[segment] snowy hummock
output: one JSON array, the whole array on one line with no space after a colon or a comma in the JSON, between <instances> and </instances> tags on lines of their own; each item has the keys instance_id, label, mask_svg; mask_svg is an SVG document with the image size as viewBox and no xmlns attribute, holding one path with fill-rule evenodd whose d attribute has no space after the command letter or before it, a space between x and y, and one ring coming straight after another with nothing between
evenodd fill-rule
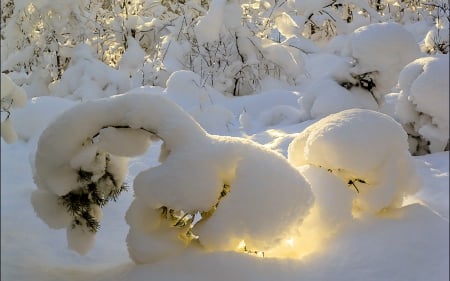
<instances>
[{"instance_id":1,"label":"snowy hummock","mask_svg":"<svg viewBox=\"0 0 450 281\"><path fill-rule=\"evenodd\" d=\"M122 183L127 170L127 161L112 156L132 157L145 152L153 135L163 140L161 165L142 172L136 176L134 183L136 201L127 216L127 221L130 225L130 232L127 240L131 258L139 263L147 263L160 259L165 249L178 249L184 242L176 238L182 231L175 231L168 226L150 227L138 225L144 221L143 216L159 216L162 208L191 215L201 213L204 218L192 227L192 232L199 237L200 244L208 250L236 250L243 239L248 248L257 251L266 251L275 246L292 231L293 227L300 224L311 206L313 199L309 186L300 173L282 156L254 142L239 138L209 135L188 114L162 94L143 93L139 91L81 104L65 112L44 131L39 141L35 164L36 168L34 179L39 188L32 197L32 203L37 213L49 226L57 228L67 227L69 247L83 254L93 245L93 235L84 227L71 227L65 211L55 213L48 211L48 206L59 207L55 202L56 198L80 190L79 170L92 172L92 180L103 175L109 166L102 163L98 156L111 153L109 165L113 165L108 172L113 174L117 182ZM169 243L159 251L152 251L156 242ZM101 217L94 207L92 215L100 221ZM67 135L71 131L78 131L76 136ZM87 238L87 245L81 242ZM114 112L114 116L105 113Z\"/></svg>"},{"instance_id":2,"label":"snowy hummock","mask_svg":"<svg viewBox=\"0 0 450 281\"><path fill-rule=\"evenodd\" d=\"M289 146L288 153L289 162L297 166L309 164L324 169L342 179L345 184L358 193L354 201L353 208L356 215L363 214L375 214L389 209L401 207L405 196L411 195L419 189L420 182L415 171L414 163L408 151L407 136L400 124L387 115L370 110L356 109L349 109L326 117L313 124L296 137Z\"/></svg>"}]
</instances>

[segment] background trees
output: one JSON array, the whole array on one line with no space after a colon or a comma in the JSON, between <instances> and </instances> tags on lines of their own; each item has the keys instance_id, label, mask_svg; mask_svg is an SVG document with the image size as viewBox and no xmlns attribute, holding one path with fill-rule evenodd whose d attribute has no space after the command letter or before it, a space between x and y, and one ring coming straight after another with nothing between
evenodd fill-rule
<instances>
[{"instance_id":1,"label":"background trees","mask_svg":"<svg viewBox=\"0 0 450 281\"><path fill-rule=\"evenodd\" d=\"M65 1L2 1L2 73L9 73L19 85L36 83L36 78L45 86L61 78L72 58L72 48L84 42L95 50L97 59L118 70L122 58L128 49L133 52L140 48L144 51L142 60L128 76L136 76L133 85L153 85L164 86L169 75L178 69L190 70L200 75L203 82L229 95L244 95L254 93L261 89L261 82L268 76L292 85L298 83L298 77L303 74L302 54L318 51L310 46L322 46L338 35L350 33L357 28L371 23L393 21L403 24L423 22L434 27L424 35L422 49L431 54L448 52L448 30L449 14L448 3L442 0L424 1L373 1L353 0L339 1L333 0L316 1L274 0L265 1L183 0L150 1L146 0L111 0L107 1L89 0ZM45 94L28 92L32 96Z\"/></svg>"}]
</instances>

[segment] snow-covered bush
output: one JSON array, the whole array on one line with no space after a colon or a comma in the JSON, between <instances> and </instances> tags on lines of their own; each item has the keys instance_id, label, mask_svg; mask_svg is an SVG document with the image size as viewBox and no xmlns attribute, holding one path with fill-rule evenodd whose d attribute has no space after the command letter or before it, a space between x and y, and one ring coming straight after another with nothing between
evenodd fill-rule
<instances>
[{"instance_id":1,"label":"snow-covered bush","mask_svg":"<svg viewBox=\"0 0 450 281\"><path fill-rule=\"evenodd\" d=\"M349 37L349 48L342 53L351 57L354 59L354 66L349 70L355 81L350 81L351 85L357 85L368 90L372 93L379 103L381 103L382 96L391 92L391 90L396 84L398 80L398 75L404 66L420 56L420 49L412 34L400 25L396 23L378 23L359 28L352 33Z\"/></svg>"},{"instance_id":2,"label":"snow-covered bush","mask_svg":"<svg viewBox=\"0 0 450 281\"><path fill-rule=\"evenodd\" d=\"M399 81L400 94L396 109L396 115L409 135L410 147L411 153L419 155L427 153L432 153L450 149L449 148L449 54L432 57L423 57L412 62L405 67L400 74Z\"/></svg>"},{"instance_id":3,"label":"snow-covered bush","mask_svg":"<svg viewBox=\"0 0 450 281\"><path fill-rule=\"evenodd\" d=\"M351 89L348 89L342 85L332 77L326 77L313 82L302 94L298 101L307 119L314 119L319 118L351 108L357 108L377 110L378 106L376 101L370 93L359 87L348 87Z\"/></svg>"},{"instance_id":4,"label":"snow-covered bush","mask_svg":"<svg viewBox=\"0 0 450 281\"><path fill-rule=\"evenodd\" d=\"M422 51L433 54L439 53L446 54L449 52L450 44L449 38L450 10L448 1L440 0L435 0L435 1L424 3L425 7L429 10L434 22L434 27L428 31L423 41L422 47Z\"/></svg>"},{"instance_id":5,"label":"snow-covered bush","mask_svg":"<svg viewBox=\"0 0 450 281\"><path fill-rule=\"evenodd\" d=\"M55 2L46 0L38 1L6 1L2 2L2 17L3 17L3 5L9 8L8 15L2 18L2 33L1 47L2 71L15 72L25 72L29 74L35 71L44 71L50 78L50 82L60 78L68 63L70 61L66 54L66 50L87 38L91 38L95 36L90 32L91 28L87 8L90 1L84 0Z\"/></svg>"},{"instance_id":6,"label":"snow-covered bush","mask_svg":"<svg viewBox=\"0 0 450 281\"><path fill-rule=\"evenodd\" d=\"M146 82L159 86L164 86L171 73L180 70L190 70L200 75L202 84L207 84L225 94L236 96L252 94L258 91L261 87L261 81L267 77L273 77L286 83L294 84L303 73L303 65L299 51L269 37L272 26L268 23L274 21L271 17L280 6L280 3L269 1L264 4L249 4L244 1L229 1L217 0L200 2L192 0L181 3L174 1L163 2L159 5L153 5L147 9L152 16L147 18L141 17L137 30L143 34L139 37L139 42L147 52L144 74Z\"/></svg>"},{"instance_id":7,"label":"snow-covered bush","mask_svg":"<svg viewBox=\"0 0 450 281\"><path fill-rule=\"evenodd\" d=\"M2 73L1 76L1 136L7 143L11 143L17 140L17 135L15 130L11 121L11 110L15 107L22 107L26 104L27 98L26 92L20 87L15 84L6 74Z\"/></svg>"},{"instance_id":8,"label":"snow-covered bush","mask_svg":"<svg viewBox=\"0 0 450 281\"><path fill-rule=\"evenodd\" d=\"M65 97L76 100L85 100L106 97L122 93L126 91L130 88L130 82L128 72L121 72L110 67L97 59L94 52L91 47L85 44L78 44L72 51L70 64L60 79L49 85L49 89L51 94L58 97Z\"/></svg>"},{"instance_id":9,"label":"snow-covered bush","mask_svg":"<svg viewBox=\"0 0 450 281\"><path fill-rule=\"evenodd\" d=\"M177 252L183 248L192 240L197 240L207 250L238 251L244 242L246 251L267 251L289 236L291 230L302 223L314 200L309 185L302 176L283 156L249 140L224 136L209 135L188 114L162 94L151 94L137 91L109 98L89 101L76 106L65 112L42 133L36 154L34 179L38 189L33 192L31 201L38 216L53 228L66 228L69 247L83 254L91 248L101 219L101 207L118 196L125 189L124 181L127 170L127 158L142 154L149 146L152 138L160 138L163 142L160 157L161 165L139 173L134 180L135 199L127 212L126 220L130 227L127 242L131 258L138 263L148 263Z\"/></svg>"},{"instance_id":10,"label":"snow-covered bush","mask_svg":"<svg viewBox=\"0 0 450 281\"><path fill-rule=\"evenodd\" d=\"M346 212L351 210L354 216L377 214L402 206L403 198L416 192L420 184L413 159L409 153L408 148L407 135L400 124L387 115L370 110L356 109L349 109L326 117L318 121L301 132L290 144L288 150L288 159L294 166L309 165L316 168L310 168L306 175L307 179L311 181L320 182L316 177L320 175L320 172L310 170L319 168L340 179L341 183L326 188L349 188L355 191L351 199L341 191L340 196L344 196L345 200L337 203L342 209L333 211ZM347 206L341 202L353 202ZM312 184L313 193L316 187ZM320 191L323 197L325 192ZM309 179L308 174L314 178Z\"/></svg>"}]
</instances>

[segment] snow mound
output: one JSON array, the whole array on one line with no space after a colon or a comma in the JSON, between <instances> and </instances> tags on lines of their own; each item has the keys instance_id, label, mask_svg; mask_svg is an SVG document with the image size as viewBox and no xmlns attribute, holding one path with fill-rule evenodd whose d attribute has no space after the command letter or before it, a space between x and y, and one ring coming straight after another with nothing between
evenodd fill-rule
<instances>
[{"instance_id":1,"label":"snow mound","mask_svg":"<svg viewBox=\"0 0 450 281\"><path fill-rule=\"evenodd\" d=\"M375 111L359 109L350 109L325 117L307 128L293 140L288 149L288 159L294 165L298 166L308 164L322 168L343 180L348 187L355 190L357 195L353 201L353 206L354 215L378 213L393 208L402 207L403 199L406 195L413 194L419 188L420 184L413 160L408 151L407 135L399 124L389 116Z\"/></svg>"},{"instance_id":2,"label":"snow mound","mask_svg":"<svg viewBox=\"0 0 450 281\"><path fill-rule=\"evenodd\" d=\"M426 57L418 59L412 62L405 67L400 74L399 79L400 94L396 109L396 113L400 121L404 126L410 136L410 152L418 154L431 153L448 150L449 134L449 70L448 66L449 62L449 55L439 55L434 57Z\"/></svg>"}]
</instances>

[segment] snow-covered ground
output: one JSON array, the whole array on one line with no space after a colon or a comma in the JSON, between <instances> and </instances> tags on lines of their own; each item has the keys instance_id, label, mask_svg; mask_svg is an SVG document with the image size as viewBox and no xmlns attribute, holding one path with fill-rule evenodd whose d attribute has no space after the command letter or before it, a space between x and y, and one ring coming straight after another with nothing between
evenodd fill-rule
<instances>
[{"instance_id":1,"label":"snow-covered ground","mask_svg":"<svg viewBox=\"0 0 450 281\"><path fill-rule=\"evenodd\" d=\"M325 250L313 257L309 257L302 260L261 258L246 254L221 252L207 253L191 247L179 256L148 265L136 265L130 260L125 242L128 229L124 219L125 213L132 200L132 192L123 193L116 204L105 206L103 226L97 237L96 245L87 256L79 256L68 249L64 231L50 229L37 218L29 201L34 186L28 161L33 145L22 142L7 145L2 141L1 184L2 188L1 207L1 218L2 240L1 244L2 280L137 280L334 280L447 280L449 276L448 264L449 206L448 196L449 166L449 153L445 152L414 158L424 186L413 199L422 201L423 205L415 204L409 206L403 211L407 214L402 219L388 218L375 218L362 224L354 225L329 241ZM130 164L130 178L139 170L150 165L156 154L152 149L148 154Z\"/></svg>"},{"instance_id":2,"label":"snow-covered ground","mask_svg":"<svg viewBox=\"0 0 450 281\"><path fill-rule=\"evenodd\" d=\"M129 257L125 241L129 227L124 220L125 214L133 199L133 189L121 195L116 203L110 203L105 207L101 230L97 234L95 247L85 256L80 256L67 248L66 231L50 229L36 217L30 201L31 194L36 188L33 182L30 162L36 149L37 134L27 142L20 140L12 144L6 144L2 139L1 152L1 219L2 233L1 244L2 280L206 280L411 280L447 280L449 276L449 257L448 253L449 221L449 153L443 152L414 157L415 166L422 182L419 191L409 198L402 209L387 216L374 216L349 222L312 254L301 258L263 258L246 253L226 252L207 252L192 244L181 253L150 264L135 265ZM301 123L276 126L247 137L285 155L289 144L311 121ZM131 182L138 172L158 164L159 143L155 143L146 154L130 161L127 182ZM55 99L43 109L58 105L63 101ZM224 126L221 133L240 134L236 128L230 132ZM231 102L235 108L249 98ZM49 116L40 116L45 120ZM255 96L255 100L263 98Z\"/></svg>"}]
</instances>

